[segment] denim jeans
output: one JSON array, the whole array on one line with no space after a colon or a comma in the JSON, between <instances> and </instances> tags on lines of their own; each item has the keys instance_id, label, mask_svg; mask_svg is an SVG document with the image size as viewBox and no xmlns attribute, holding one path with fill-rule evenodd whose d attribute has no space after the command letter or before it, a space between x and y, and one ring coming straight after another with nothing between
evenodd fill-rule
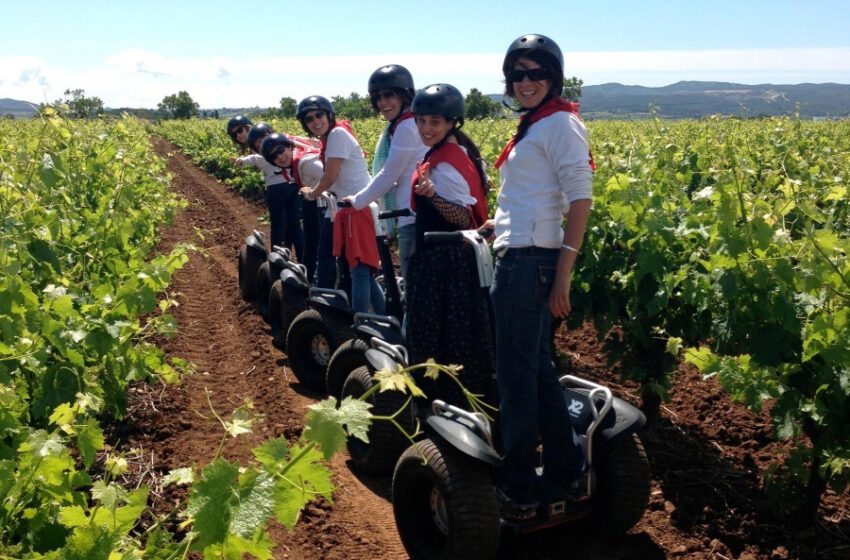
<instances>
[{"instance_id":1,"label":"denim jeans","mask_svg":"<svg viewBox=\"0 0 850 560\"><path fill-rule=\"evenodd\" d=\"M351 301L353 312L371 312L383 315L385 312L385 300L384 295L372 274L371 269L368 265L363 264L359 264L350 270L351 278Z\"/></svg>"},{"instance_id":2,"label":"denim jeans","mask_svg":"<svg viewBox=\"0 0 850 560\"><path fill-rule=\"evenodd\" d=\"M538 502L541 483L536 474L536 449L538 433L542 439L544 477L556 485L566 484L580 475L583 465L583 456L574 439L570 418L550 351L550 330L551 318L548 302L554 279L558 256L558 249L509 249L497 262L491 293L495 317L497 379L500 395L500 429L504 454L500 488L511 498L520 503Z\"/></svg>"},{"instance_id":3,"label":"denim jeans","mask_svg":"<svg viewBox=\"0 0 850 560\"><path fill-rule=\"evenodd\" d=\"M333 223L328 217L323 217L321 221L317 253L316 276L316 286L320 288L335 288L336 282L336 259L333 255Z\"/></svg>"},{"instance_id":4,"label":"denim jeans","mask_svg":"<svg viewBox=\"0 0 850 560\"><path fill-rule=\"evenodd\" d=\"M316 201L307 201L302 201L301 213L304 235L304 253L298 255L299 262L305 264L309 280L312 284L316 272L317 260L317 251L319 242L320 228L322 217Z\"/></svg>"},{"instance_id":5,"label":"denim jeans","mask_svg":"<svg viewBox=\"0 0 850 560\"><path fill-rule=\"evenodd\" d=\"M409 224L398 228L398 235L397 240L398 244L399 258L401 273L406 283L408 278L408 270L410 259L414 249L416 230L415 224Z\"/></svg>"},{"instance_id":6,"label":"denim jeans","mask_svg":"<svg viewBox=\"0 0 850 560\"><path fill-rule=\"evenodd\" d=\"M298 186L294 183L282 183L267 186L265 196L270 218L271 241L272 245L282 245L295 250L299 259L303 257L304 245L304 236L300 221L301 213L301 198L298 194Z\"/></svg>"}]
</instances>

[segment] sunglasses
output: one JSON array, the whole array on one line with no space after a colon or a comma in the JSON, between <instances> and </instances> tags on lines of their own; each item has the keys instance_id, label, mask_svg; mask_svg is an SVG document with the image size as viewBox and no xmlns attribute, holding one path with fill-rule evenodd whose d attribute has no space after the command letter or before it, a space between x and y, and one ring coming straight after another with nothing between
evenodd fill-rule
<instances>
[{"instance_id":1,"label":"sunglasses","mask_svg":"<svg viewBox=\"0 0 850 560\"><path fill-rule=\"evenodd\" d=\"M246 125L242 125L232 130L232 135L237 135L244 131L248 130L248 126Z\"/></svg>"},{"instance_id":2,"label":"sunglasses","mask_svg":"<svg viewBox=\"0 0 850 560\"><path fill-rule=\"evenodd\" d=\"M396 95L396 93L392 91L383 91L375 94L370 97L374 101L393 99Z\"/></svg>"},{"instance_id":3,"label":"sunglasses","mask_svg":"<svg viewBox=\"0 0 850 560\"><path fill-rule=\"evenodd\" d=\"M507 73L506 78L507 82L520 82L527 78L531 81L542 81L550 78L550 72L545 68L534 68L536 69L520 70L513 70Z\"/></svg>"},{"instance_id":4,"label":"sunglasses","mask_svg":"<svg viewBox=\"0 0 850 560\"><path fill-rule=\"evenodd\" d=\"M309 124L318 119L322 118L326 116L326 111L316 111L315 113L309 114L304 117L304 123Z\"/></svg>"}]
</instances>

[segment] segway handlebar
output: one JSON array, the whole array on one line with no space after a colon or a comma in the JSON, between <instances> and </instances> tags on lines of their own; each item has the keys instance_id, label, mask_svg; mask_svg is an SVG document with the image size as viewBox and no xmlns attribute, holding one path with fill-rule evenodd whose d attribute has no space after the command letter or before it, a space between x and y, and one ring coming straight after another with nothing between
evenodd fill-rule
<instances>
[{"instance_id":1,"label":"segway handlebar","mask_svg":"<svg viewBox=\"0 0 850 560\"><path fill-rule=\"evenodd\" d=\"M403 209L399 209L387 211L380 212L378 215L378 219L384 220L385 219L390 219L400 217L406 217L416 215L408 207Z\"/></svg>"},{"instance_id":2,"label":"segway handlebar","mask_svg":"<svg viewBox=\"0 0 850 560\"><path fill-rule=\"evenodd\" d=\"M481 288L488 288L492 285L493 277L493 267L491 251L485 237L481 235L480 230L461 230L449 232L425 232L424 239L426 244L437 243L458 243L462 242L471 246L475 252L476 256L476 263L478 268L479 284Z\"/></svg>"}]
</instances>

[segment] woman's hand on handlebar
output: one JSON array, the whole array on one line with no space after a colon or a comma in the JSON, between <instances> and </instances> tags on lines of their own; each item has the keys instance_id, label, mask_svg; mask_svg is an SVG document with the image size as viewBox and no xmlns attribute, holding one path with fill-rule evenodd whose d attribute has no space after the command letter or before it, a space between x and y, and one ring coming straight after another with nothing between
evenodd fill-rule
<instances>
[{"instance_id":1,"label":"woman's hand on handlebar","mask_svg":"<svg viewBox=\"0 0 850 560\"><path fill-rule=\"evenodd\" d=\"M315 200L316 197L315 197L313 193L314 189L313 189L309 187L302 187L299 191L299 192L303 198L310 201Z\"/></svg>"},{"instance_id":2,"label":"woman's hand on handlebar","mask_svg":"<svg viewBox=\"0 0 850 560\"><path fill-rule=\"evenodd\" d=\"M354 197L352 196L345 196L337 201L338 206L343 207L353 207Z\"/></svg>"},{"instance_id":3,"label":"woman's hand on handlebar","mask_svg":"<svg viewBox=\"0 0 850 560\"><path fill-rule=\"evenodd\" d=\"M478 230L479 235L481 235L486 240L492 242L495 238L495 224L494 219L488 219Z\"/></svg>"}]
</instances>

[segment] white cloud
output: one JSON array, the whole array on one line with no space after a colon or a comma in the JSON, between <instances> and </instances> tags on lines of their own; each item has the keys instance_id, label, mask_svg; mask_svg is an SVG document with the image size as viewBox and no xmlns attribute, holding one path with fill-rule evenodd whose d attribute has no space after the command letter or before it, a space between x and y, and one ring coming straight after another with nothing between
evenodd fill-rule
<instances>
[{"instance_id":1,"label":"white cloud","mask_svg":"<svg viewBox=\"0 0 850 560\"><path fill-rule=\"evenodd\" d=\"M167 95L186 89L202 107L276 106L282 96L299 99L310 94L345 95L353 91L365 93L367 77L376 68L389 62L402 64L409 68L420 86L439 81L453 84L463 91L475 87L486 93L501 92L501 54L396 54L341 56L295 56L237 59L222 57L200 58L176 58L143 49L132 49L113 54L93 67L72 70L55 68L47 62L33 57L0 56L0 96L37 102L57 99L68 88L82 88L90 95L97 95L110 107L153 107ZM581 77L587 85L614 81L629 84L660 86L683 80L733 81L747 83L850 82L850 48L823 49L763 49L696 51L596 52L566 52L566 75Z\"/></svg>"}]
</instances>

